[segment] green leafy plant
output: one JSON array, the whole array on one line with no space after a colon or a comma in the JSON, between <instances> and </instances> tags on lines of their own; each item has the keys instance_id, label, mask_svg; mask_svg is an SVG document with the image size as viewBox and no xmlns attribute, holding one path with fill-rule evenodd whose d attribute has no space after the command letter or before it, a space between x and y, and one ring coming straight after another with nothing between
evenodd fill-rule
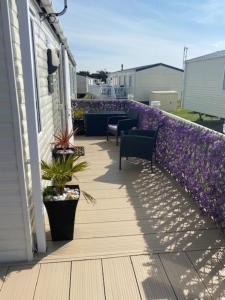
<instances>
[{"instance_id":1,"label":"green leafy plant","mask_svg":"<svg viewBox=\"0 0 225 300\"><path fill-rule=\"evenodd\" d=\"M53 196L56 196L56 191L51 187L48 186L44 188L43 193L43 198L46 199Z\"/></svg>"},{"instance_id":2,"label":"green leafy plant","mask_svg":"<svg viewBox=\"0 0 225 300\"><path fill-rule=\"evenodd\" d=\"M74 119L76 120L80 120L84 118L84 114L86 113L86 109L82 108L73 108L72 113Z\"/></svg>"},{"instance_id":3,"label":"green leafy plant","mask_svg":"<svg viewBox=\"0 0 225 300\"><path fill-rule=\"evenodd\" d=\"M70 143L70 139L77 133L78 129L77 127L75 130L71 130L70 133L66 127L64 130L59 130L57 134L54 135L54 138L55 140L53 144L54 144L56 148L62 148L63 152L64 151L70 147L74 148L74 145Z\"/></svg>"},{"instance_id":4,"label":"green leafy plant","mask_svg":"<svg viewBox=\"0 0 225 300\"><path fill-rule=\"evenodd\" d=\"M41 162L42 178L42 179L47 180L51 180L55 189L57 194L62 195L64 191L66 183L70 181L71 181L72 177L78 178L74 175L77 173L83 171L87 168L88 164L84 161L79 163L77 162L80 157L75 155L76 154L72 154L65 160L57 159L53 159L52 162L48 163L42 160ZM82 191L84 197L87 201L94 202L95 200L91 195L84 191ZM44 191L43 196L53 196L51 193L50 189L46 191Z\"/></svg>"},{"instance_id":5,"label":"green leafy plant","mask_svg":"<svg viewBox=\"0 0 225 300\"><path fill-rule=\"evenodd\" d=\"M76 163L80 156L76 156L72 154L65 160L57 159L53 159L51 163L46 163L46 162L42 160L41 165L42 175L42 179L47 180L51 180L56 189L57 193L61 195L63 194L64 190L64 188L67 182L71 181L72 177L75 177L76 172L84 171L87 167L87 162L84 162Z\"/></svg>"}]
</instances>

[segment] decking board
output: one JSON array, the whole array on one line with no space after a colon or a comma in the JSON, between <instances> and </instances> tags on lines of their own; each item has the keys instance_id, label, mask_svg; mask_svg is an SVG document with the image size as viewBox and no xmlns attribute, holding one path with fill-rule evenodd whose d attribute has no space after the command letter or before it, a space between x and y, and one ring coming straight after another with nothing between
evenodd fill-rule
<instances>
[{"instance_id":1,"label":"decking board","mask_svg":"<svg viewBox=\"0 0 225 300\"><path fill-rule=\"evenodd\" d=\"M175 221L171 220L169 221L165 219L150 219L125 221L115 222L104 222L104 227L101 222L99 223L76 224L74 237L77 239L89 238L108 237L148 234L160 232L171 232L193 230L197 230L211 228L215 228L215 225L210 223L205 223L203 219L186 221L181 218Z\"/></svg>"},{"instance_id":2,"label":"decking board","mask_svg":"<svg viewBox=\"0 0 225 300\"><path fill-rule=\"evenodd\" d=\"M168 253L160 254L160 257L168 277L172 285L176 295L179 300L184 300L203 299L201 300L211 299L211 298L205 286L198 275L193 266L187 257L185 253L182 252L178 253Z\"/></svg>"},{"instance_id":3,"label":"decking board","mask_svg":"<svg viewBox=\"0 0 225 300\"><path fill-rule=\"evenodd\" d=\"M103 270L105 287L106 299L109 300L121 300L130 299L141 300L137 283L134 274L131 262L129 256L124 258L119 258L103 259Z\"/></svg>"},{"instance_id":4,"label":"decking board","mask_svg":"<svg viewBox=\"0 0 225 300\"><path fill-rule=\"evenodd\" d=\"M221 247L225 247L225 242L223 234L216 229L212 229L208 230L203 230L182 232L164 233L160 233L141 235L124 236L100 238L84 239L76 239L66 243L60 242L48 242L48 255L46 255L44 259L54 259L57 257L61 258L66 257L72 258L99 257L99 256L129 255L135 253L155 253L185 251L208 249L213 249Z\"/></svg>"},{"instance_id":5,"label":"decking board","mask_svg":"<svg viewBox=\"0 0 225 300\"><path fill-rule=\"evenodd\" d=\"M221 299L225 299L225 267L222 261L224 259L224 255L222 251L214 250L202 250L189 252L187 254L203 282L204 283L213 299L217 300Z\"/></svg>"},{"instance_id":6,"label":"decking board","mask_svg":"<svg viewBox=\"0 0 225 300\"><path fill-rule=\"evenodd\" d=\"M122 221L126 221L138 219L156 219L162 219L169 220L172 222L179 224L180 221L185 222L189 222L192 220L196 220L201 219L201 222L204 222L204 219L199 217L199 213L192 209L186 211L184 210L171 210L166 208L161 210L152 210L148 208L138 207L135 208L131 207L130 208L118 209L118 208L101 211L95 210L90 210L84 211L86 210L79 211L78 207L78 212L76 218L76 223L96 223L101 222ZM205 222L205 224L212 224L212 222Z\"/></svg>"},{"instance_id":7,"label":"decking board","mask_svg":"<svg viewBox=\"0 0 225 300\"><path fill-rule=\"evenodd\" d=\"M38 278L39 273L40 265L33 265L29 266L24 266L13 267L9 268L3 285L0 294L0 299L3 300L28 300L33 299L35 288Z\"/></svg>"},{"instance_id":8,"label":"decking board","mask_svg":"<svg viewBox=\"0 0 225 300\"><path fill-rule=\"evenodd\" d=\"M71 285L70 294L70 299L83 300L105 300L105 296L103 280L102 267L101 260L88 260L84 261L77 261L72 263Z\"/></svg>"},{"instance_id":9,"label":"decking board","mask_svg":"<svg viewBox=\"0 0 225 300\"><path fill-rule=\"evenodd\" d=\"M71 263L67 262L62 262L58 263L42 264L40 267L40 271L38 280L35 293L34 300L65 300L69 299L70 279Z\"/></svg>"},{"instance_id":10,"label":"decking board","mask_svg":"<svg viewBox=\"0 0 225 300\"><path fill-rule=\"evenodd\" d=\"M172 288L159 258L158 255L142 255L140 256L132 256L131 258L136 276L140 291L142 299L151 300L160 299L175 300L176 298Z\"/></svg>"}]
</instances>

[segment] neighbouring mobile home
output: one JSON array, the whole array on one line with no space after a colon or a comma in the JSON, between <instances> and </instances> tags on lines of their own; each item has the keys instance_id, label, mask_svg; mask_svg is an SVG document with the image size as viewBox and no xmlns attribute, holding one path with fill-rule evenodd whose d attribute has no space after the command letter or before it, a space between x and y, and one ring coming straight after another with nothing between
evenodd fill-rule
<instances>
[{"instance_id":1,"label":"neighbouring mobile home","mask_svg":"<svg viewBox=\"0 0 225 300\"><path fill-rule=\"evenodd\" d=\"M186 61L185 66L184 86L183 103L183 107L193 111L218 117L225 118L225 49L224 51L220 51L199 57L191 59Z\"/></svg>"},{"instance_id":2,"label":"neighbouring mobile home","mask_svg":"<svg viewBox=\"0 0 225 300\"><path fill-rule=\"evenodd\" d=\"M156 64L149 65L128 69L123 69L123 64L120 71L109 73L108 78L108 83L111 83L114 88L117 89L123 87L125 91L125 97L130 99L134 99L138 101L149 102L152 91L177 91L180 99L182 91L183 85L183 70L172 66L161 63Z\"/></svg>"},{"instance_id":3,"label":"neighbouring mobile home","mask_svg":"<svg viewBox=\"0 0 225 300\"><path fill-rule=\"evenodd\" d=\"M50 144L53 140L53 135L57 130L65 127L72 128L71 111L71 98L76 98L76 64L58 21L50 22L46 15L54 12L51 1L22 0L5 0L0 2L0 142L0 249L0 262L9 261L32 260L34 251L45 252L46 247L40 175L40 159L51 160Z\"/></svg>"}]
</instances>

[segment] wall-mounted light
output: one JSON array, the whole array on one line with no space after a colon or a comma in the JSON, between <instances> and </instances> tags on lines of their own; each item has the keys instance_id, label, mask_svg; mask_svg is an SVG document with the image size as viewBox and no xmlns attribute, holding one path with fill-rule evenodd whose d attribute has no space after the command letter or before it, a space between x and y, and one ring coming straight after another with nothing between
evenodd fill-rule
<instances>
[{"instance_id":1,"label":"wall-mounted light","mask_svg":"<svg viewBox=\"0 0 225 300\"><path fill-rule=\"evenodd\" d=\"M46 19L49 19L47 20L51 23L54 23L55 22L57 17L64 15L67 9L67 0L64 0L64 7L62 11L54 13L50 13L44 12L39 13L40 16L42 21ZM43 5L47 5L50 6L52 5L52 1L50 0L43 0L41 1Z\"/></svg>"},{"instance_id":2,"label":"wall-mounted light","mask_svg":"<svg viewBox=\"0 0 225 300\"><path fill-rule=\"evenodd\" d=\"M60 62L58 54L56 49L49 49L51 48L47 49L47 54L48 72L48 86L49 94L50 94L54 93L54 74L57 70L59 66Z\"/></svg>"}]
</instances>

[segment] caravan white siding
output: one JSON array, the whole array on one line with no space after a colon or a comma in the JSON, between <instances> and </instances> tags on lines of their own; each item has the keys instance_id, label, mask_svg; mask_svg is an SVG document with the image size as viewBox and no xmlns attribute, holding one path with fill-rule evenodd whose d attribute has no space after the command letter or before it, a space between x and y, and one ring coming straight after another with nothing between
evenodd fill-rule
<instances>
[{"instance_id":1,"label":"caravan white siding","mask_svg":"<svg viewBox=\"0 0 225 300\"><path fill-rule=\"evenodd\" d=\"M186 62L185 72L184 91L184 95L183 104L184 108L198 112L207 114L212 115L223 118L225 117L225 91L223 88L224 75L225 65L225 57L218 57L220 58L208 59L202 59L190 61Z\"/></svg>"},{"instance_id":2,"label":"caravan white siding","mask_svg":"<svg viewBox=\"0 0 225 300\"><path fill-rule=\"evenodd\" d=\"M88 91L88 78L84 76L82 76L78 74L76 75L77 89L77 93L80 94L86 94Z\"/></svg>"},{"instance_id":3,"label":"caravan white siding","mask_svg":"<svg viewBox=\"0 0 225 300\"><path fill-rule=\"evenodd\" d=\"M26 115L24 105L24 100L21 59L20 46L20 40L18 32L18 25L16 4L15 0L10 0L10 27L7 26L6 2L0 2L0 98L0 191L0 262L8 261L27 260L32 258L32 246L31 223L28 216L28 210L32 208L28 200L30 183L29 178L29 169L26 163L29 156L27 131L26 124ZM14 54L15 70L8 63L10 51L8 42L9 34L7 34L7 28L11 29ZM17 77L17 82L13 89L12 75L14 70ZM15 119L15 111L18 107L19 113ZM19 140L18 132L20 132L22 140ZM14 92L18 92L16 98ZM21 169L25 170L24 174ZM25 177L25 171L27 176Z\"/></svg>"},{"instance_id":4,"label":"caravan white siding","mask_svg":"<svg viewBox=\"0 0 225 300\"><path fill-rule=\"evenodd\" d=\"M116 72L110 73L108 79L108 83L112 83L112 86L117 87L124 86L127 91L128 98L137 100L138 101L150 101L150 96L152 91L174 91L178 92L179 100L181 97L183 86L183 77L184 75L183 70L166 65L161 63L152 65L123 70Z\"/></svg>"},{"instance_id":5,"label":"caravan white siding","mask_svg":"<svg viewBox=\"0 0 225 300\"><path fill-rule=\"evenodd\" d=\"M0 262L29 260L33 259L33 251L36 247L35 234L37 227L35 223L32 188L35 184L40 186L39 177L32 183L31 174L30 147L31 143L28 136L27 114L31 99L26 89L26 96L23 86L27 87L24 80L25 76L24 70L27 62L21 54L21 46L28 36L22 34L26 22L19 22L18 17L25 6L16 6L22 3L16 0L0 1L0 171ZM60 57L61 43L51 26L45 21L40 23L38 3L30 0L30 20L32 24L34 51L32 66L32 72L37 75L35 79L35 88L38 92L41 126L38 138L41 159L47 160L51 158L50 144L57 129L62 127L63 119L66 119L64 98L65 85L69 87L67 81L63 81L61 69L54 73L54 94L49 94L48 80L47 49L51 48L58 52ZM70 53L71 62L74 67L72 71L75 72L75 64ZM70 88L75 92L76 86L74 85ZM31 165L34 169L34 160ZM35 208L37 217L37 204ZM39 167L38 161L35 167Z\"/></svg>"},{"instance_id":6,"label":"caravan white siding","mask_svg":"<svg viewBox=\"0 0 225 300\"><path fill-rule=\"evenodd\" d=\"M112 86L118 88L116 87L124 86L127 92L127 95L128 99L134 99L135 95L135 89L136 73L135 69L127 69L129 70L125 70L112 73L109 74L108 81L109 84L112 84Z\"/></svg>"},{"instance_id":7,"label":"caravan white siding","mask_svg":"<svg viewBox=\"0 0 225 300\"><path fill-rule=\"evenodd\" d=\"M135 93L135 99L139 101L149 101L151 92L154 91L177 91L180 99L183 85L183 72L170 68L163 66L158 66L156 67L147 69L136 72Z\"/></svg>"}]
</instances>

